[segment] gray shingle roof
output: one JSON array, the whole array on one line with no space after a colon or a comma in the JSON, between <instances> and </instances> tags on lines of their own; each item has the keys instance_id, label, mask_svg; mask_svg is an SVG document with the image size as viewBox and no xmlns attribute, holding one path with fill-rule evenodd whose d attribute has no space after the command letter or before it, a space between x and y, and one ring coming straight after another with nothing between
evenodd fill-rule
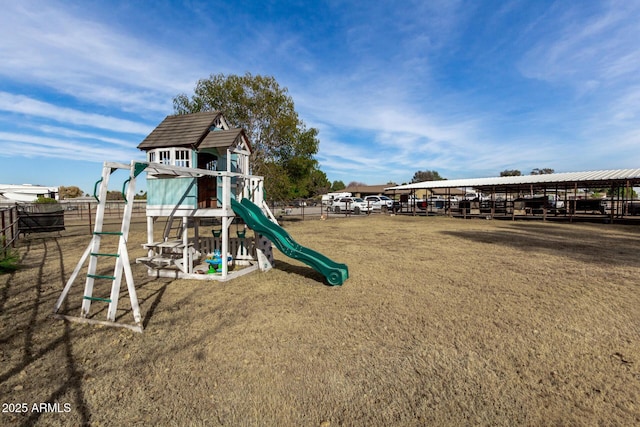
<instances>
[{"instance_id":1,"label":"gray shingle roof","mask_svg":"<svg viewBox=\"0 0 640 427\"><path fill-rule=\"evenodd\" d=\"M202 112L198 113L167 116L138 146L138 149L147 150L155 148L170 147L178 147L197 146L209 132L210 127L214 124L216 118L222 114L217 111L212 112Z\"/></svg>"},{"instance_id":2,"label":"gray shingle roof","mask_svg":"<svg viewBox=\"0 0 640 427\"><path fill-rule=\"evenodd\" d=\"M232 145L241 134L243 134L243 130L240 128L234 128L236 129L222 130L216 130L208 133L199 145L198 148L228 147Z\"/></svg>"}]
</instances>

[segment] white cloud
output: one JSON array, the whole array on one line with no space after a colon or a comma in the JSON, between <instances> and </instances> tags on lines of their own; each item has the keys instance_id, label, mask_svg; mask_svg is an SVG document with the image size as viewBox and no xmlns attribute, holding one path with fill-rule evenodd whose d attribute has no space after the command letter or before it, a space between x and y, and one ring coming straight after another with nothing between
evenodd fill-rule
<instances>
[{"instance_id":1,"label":"white cloud","mask_svg":"<svg viewBox=\"0 0 640 427\"><path fill-rule=\"evenodd\" d=\"M102 134L91 132L87 132L61 127L44 125L32 126L39 131L45 133L69 138L90 140L103 142L127 148L130 148L136 146L136 142L132 142L132 140L124 140L122 139L109 137Z\"/></svg>"},{"instance_id":2,"label":"white cloud","mask_svg":"<svg viewBox=\"0 0 640 427\"><path fill-rule=\"evenodd\" d=\"M39 117L54 120L61 123L84 126L116 132L136 134L147 134L154 128L145 124L123 119L116 118L94 113L88 113L47 103L20 95L15 95L4 92L0 92L0 111L22 114L34 117Z\"/></svg>"},{"instance_id":3,"label":"white cloud","mask_svg":"<svg viewBox=\"0 0 640 427\"><path fill-rule=\"evenodd\" d=\"M531 49L526 52L519 64L520 71L528 77L551 81L559 81L569 84L579 86L586 84L593 85L595 81L601 82L605 85L615 84L617 80L622 77L638 80L640 73L640 45L638 37L637 23L640 16L640 4L633 2L614 2L597 3L604 9L596 12L582 12L581 6L576 4L574 9L566 9L554 8L533 32L532 36L536 40Z\"/></svg>"},{"instance_id":4,"label":"white cloud","mask_svg":"<svg viewBox=\"0 0 640 427\"><path fill-rule=\"evenodd\" d=\"M5 132L0 132L0 143L2 147L1 155L4 157L33 157L56 158L68 160L77 160L93 162L116 161L128 161L132 159L141 157L141 152L133 148L129 150L121 148L117 148L101 145L91 145L83 141L75 140L61 140L56 138L42 137L38 136Z\"/></svg>"},{"instance_id":5,"label":"white cloud","mask_svg":"<svg viewBox=\"0 0 640 427\"><path fill-rule=\"evenodd\" d=\"M59 92L100 105L113 105L139 111L167 111L173 96L191 89L197 77L201 77L200 66L177 51L170 51L123 33L118 33L101 23L70 14L62 7L54 2L41 2L25 1L5 3L0 18L0 39L7 41L0 44L0 55L3 59L0 76L27 84L45 85Z\"/></svg>"}]
</instances>

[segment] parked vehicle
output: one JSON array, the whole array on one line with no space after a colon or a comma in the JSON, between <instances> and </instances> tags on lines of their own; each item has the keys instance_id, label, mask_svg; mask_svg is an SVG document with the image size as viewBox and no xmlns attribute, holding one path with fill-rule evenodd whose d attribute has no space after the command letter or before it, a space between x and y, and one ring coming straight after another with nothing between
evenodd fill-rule
<instances>
[{"instance_id":1,"label":"parked vehicle","mask_svg":"<svg viewBox=\"0 0 640 427\"><path fill-rule=\"evenodd\" d=\"M323 206L331 206L334 201L335 200L342 197L351 197L353 193L347 192L331 192L326 194L322 195L321 202Z\"/></svg>"},{"instance_id":2,"label":"parked vehicle","mask_svg":"<svg viewBox=\"0 0 640 427\"><path fill-rule=\"evenodd\" d=\"M342 197L334 200L332 205L327 209L336 213L347 212L353 212L354 214L367 213L372 211L372 207L369 206L367 202L360 198L348 197Z\"/></svg>"},{"instance_id":3,"label":"parked vehicle","mask_svg":"<svg viewBox=\"0 0 640 427\"><path fill-rule=\"evenodd\" d=\"M310 207L317 206L317 200L311 199L298 199L293 201L293 206L297 208L306 207Z\"/></svg>"},{"instance_id":4,"label":"parked vehicle","mask_svg":"<svg viewBox=\"0 0 640 427\"><path fill-rule=\"evenodd\" d=\"M365 196L364 201L368 203L370 207L374 210L380 210L384 207L390 210L393 205L393 200L389 197L382 195L377 196Z\"/></svg>"},{"instance_id":5,"label":"parked vehicle","mask_svg":"<svg viewBox=\"0 0 640 427\"><path fill-rule=\"evenodd\" d=\"M470 192L465 194L463 199L466 200L472 201L473 200L486 201L490 200L490 197L482 193L472 192Z\"/></svg>"}]
</instances>

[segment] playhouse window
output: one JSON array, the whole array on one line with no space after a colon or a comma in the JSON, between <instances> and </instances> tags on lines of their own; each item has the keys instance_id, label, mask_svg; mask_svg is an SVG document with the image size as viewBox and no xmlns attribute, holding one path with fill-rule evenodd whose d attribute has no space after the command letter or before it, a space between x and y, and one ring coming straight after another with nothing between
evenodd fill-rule
<instances>
[{"instance_id":1,"label":"playhouse window","mask_svg":"<svg viewBox=\"0 0 640 427\"><path fill-rule=\"evenodd\" d=\"M177 166L186 167L190 167L190 154L191 154L190 150L176 150L175 154L176 156L175 161L175 165Z\"/></svg>"},{"instance_id":2,"label":"playhouse window","mask_svg":"<svg viewBox=\"0 0 640 427\"><path fill-rule=\"evenodd\" d=\"M159 156L159 160L158 160L160 164L169 165L171 164L171 152L168 150L162 150L158 152Z\"/></svg>"},{"instance_id":3,"label":"playhouse window","mask_svg":"<svg viewBox=\"0 0 640 427\"><path fill-rule=\"evenodd\" d=\"M187 149L168 148L170 149L157 149L151 150L147 153L148 161L150 162L154 162L165 165L173 165L187 168L191 166L191 151Z\"/></svg>"}]
</instances>

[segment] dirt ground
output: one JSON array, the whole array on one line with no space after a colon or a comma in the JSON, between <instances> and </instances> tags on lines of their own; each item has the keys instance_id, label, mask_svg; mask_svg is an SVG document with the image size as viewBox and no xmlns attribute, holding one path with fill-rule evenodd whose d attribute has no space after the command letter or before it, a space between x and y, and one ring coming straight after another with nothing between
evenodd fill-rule
<instances>
[{"instance_id":1,"label":"dirt ground","mask_svg":"<svg viewBox=\"0 0 640 427\"><path fill-rule=\"evenodd\" d=\"M640 226L569 224L390 216L373 216L285 223L286 228L297 241L349 265L350 277L341 288L324 285L322 275L276 251L277 268L267 273L256 272L225 283L148 278L144 266L132 265L145 327L143 335L128 330L54 320L50 315L56 300L89 241L88 235L33 236L22 240L19 249L23 269L0 277L0 425L203 425L259 426L584 425L640 425ZM140 245L145 239L144 224L136 224L128 242L132 260L145 254ZM78 280L64 306L65 312L78 316L83 284ZM122 322L133 322L124 291L118 316ZM104 319L106 304L92 303L94 318Z\"/></svg>"}]
</instances>

